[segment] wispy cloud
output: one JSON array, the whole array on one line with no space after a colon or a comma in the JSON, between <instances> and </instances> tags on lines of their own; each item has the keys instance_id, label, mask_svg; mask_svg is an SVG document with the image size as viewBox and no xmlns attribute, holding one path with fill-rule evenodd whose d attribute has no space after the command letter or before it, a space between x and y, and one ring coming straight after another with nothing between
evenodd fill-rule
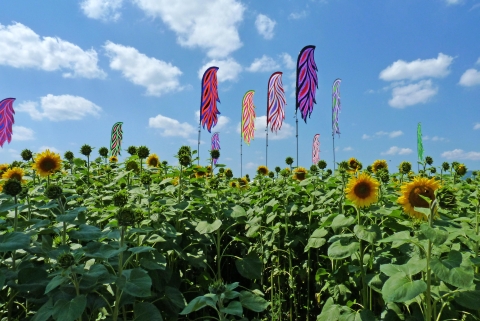
<instances>
[{"instance_id":1,"label":"wispy cloud","mask_svg":"<svg viewBox=\"0 0 480 321\"><path fill-rule=\"evenodd\" d=\"M473 128L475 130L476 130L480 129L480 123L476 123Z\"/></svg>"},{"instance_id":2,"label":"wispy cloud","mask_svg":"<svg viewBox=\"0 0 480 321\"><path fill-rule=\"evenodd\" d=\"M44 118L53 121L80 120L89 115L98 117L102 109L92 102L82 97L69 95L63 95L55 96L49 93L47 96L41 97L40 102L28 101L21 103L16 109L16 111L28 113L33 120L41 120Z\"/></svg>"},{"instance_id":3,"label":"wispy cloud","mask_svg":"<svg viewBox=\"0 0 480 321\"><path fill-rule=\"evenodd\" d=\"M307 14L306 10L302 10L304 11L297 12L293 12L289 14L288 19L292 20L296 20L306 18Z\"/></svg>"},{"instance_id":4,"label":"wispy cloud","mask_svg":"<svg viewBox=\"0 0 480 321\"><path fill-rule=\"evenodd\" d=\"M15 141L17 140L22 141L34 140L35 138L35 134L33 130L29 128L21 126L13 125L13 131L12 140Z\"/></svg>"},{"instance_id":5,"label":"wispy cloud","mask_svg":"<svg viewBox=\"0 0 480 321\"><path fill-rule=\"evenodd\" d=\"M233 81L237 81L239 75L242 71L242 67L235 59L231 58L227 58L225 59L215 59L210 61L201 67L198 71L198 75L199 79L202 79L204 73L209 67L214 66L219 67L217 74L217 82Z\"/></svg>"},{"instance_id":6,"label":"wispy cloud","mask_svg":"<svg viewBox=\"0 0 480 321\"><path fill-rule=\"evenodd\" d=\"M447 76L450 72L449 67L453 61L453 57L440 53L439 53L437 58L427 59L423 60L419 59L409 62L402 60L398 60L388 67L380 72L379 78L386 81L392 81L405 79L412 80L417 80L423 78L428 78L432 77L437 78L441 78Z\"/></svg>"},{"instance_id":7,"label":"wispy cloud","mask_svg":"<svg viewBox=\"0 0 480 321\"><path fill-rule=\"evenodd\" d=\"M123 0L83 0L80 4L80 6L85 15L90 18L105 21L115 21L119 19L121 15L120 10L122 6Z\"/></svg>"},{"instance_id":8,"label":"wispy cloud","mask_svg":"<svg viewBox=\"0 0 480 321\"><path fill-rule=\"evenodd\" d=\"M161 136L171 137L175 137L175 136L187 138L196 132L195 128L190 124L185 122L181 123L178 120L171 118L158 114L157 116L149 118L149 127L152 128L159 129Z\"/></svg>"},{"instance_id":9,"label":"wispy cloud","mask_svg":"<svg viewBox=\"0 0 480 321\"><path fill-rule=\"evenodd\" d=\"M464 150L460 149L455 149L451 151L446 151L441 154L442 157L451 160L480 160L480 152L473 152L475 151L465 152Z\"/></svg>"},{"instance_id":10,"label":"wispy cloud","mask_svg":"<svg viewBox=\"0 0 480 321\"><path fill-rule=\"evenodd\" d=\"M398 137L404 134L401 130L398 130L390 132L380 131L377 132L373 135L362 134L362 139L366 140L367 139L378 138L388 136L389 138L393 138Z\"/></svg>"},{"instance_id":11,"label":"wispy cloud","mask_svg":"<svg viewBox=\"0 0 480 321\"><path fill-rule=\"evenodd\" d=\"M279 69L280 67L275 60L270 57L264 55L260 58L256 58L252 63L246 70L252 72L270 72Z\"/></svg>"},{"instance_id":12,"label":"wispy cloud","mask_svg":"<svg viewBox=\"0 0 480 321\"><path fill-rule=\"evenodd\" d=\"M274 30L276 23L275 21L271 19L267 16L262 14L258 14L255 23L258 33L268 40L273 38L274 34Z\"/></svg>"},{"instance_id":13,"label":"wispy cloud","mask_svg":"<svg viewBox=\"0 0 480 321\"><path fill-rule=\"evenodd\" d=\"M407 106L415 105L421 103L426 103L434 96L438 93L438 88L433 86L431 80L422 80L420 82L403 86L393 88L392 93L392 97L389 101L389 106L397 108L403 108Z\"/></svg>"},{"instance_id":14,"label":"wispy cloud","mask_svg":"<svg viewBox=\"0 0 480 321\"><path fill-rule=\"evenodd\" d=\"M381 152L381 155L407 155L413 152L413 150L409 148L402 148L395 146L391 146L387 151L383 152Z\"/></svg>"}]
</instances>

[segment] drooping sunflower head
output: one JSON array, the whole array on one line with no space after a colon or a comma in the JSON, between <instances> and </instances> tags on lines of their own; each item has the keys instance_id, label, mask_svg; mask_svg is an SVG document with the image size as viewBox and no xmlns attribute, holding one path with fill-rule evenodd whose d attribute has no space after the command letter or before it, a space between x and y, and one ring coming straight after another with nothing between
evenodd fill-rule
<instances>
[{"instance_id":1,"label":"drooping sunflower head","mask_svg":"<svg viewBox=\"0 0 480 321\"><path fill-rule=\"evenodd\" d=\"M306 178L307 170L305 168L301 167L298 167L294 169L293 179L301 181L305 179Z\"/></svg>"},{"instance_id":2,"label":"drooping sunflower head","mask_svg":"<svg viewBox=\"0 0 480 321\"><path fill-rule=\"evenodd\" d=\"M231 169L229 168L228 167L225 171L225 176L229 179L233 177L233 173Z\"/></svg>"},{"instance_id":3,"label":"drooping sunflower head","mask_svg":"<svg viewBox=\"0 0 480 321\"><path fill-rule=\"evenodd\" d=\"M442 166L443 171L448 171L450 168L450 164L448 162L444 162L443 161Z\"/></svg>"},{"instance_id":4,"label":"drooping sunflower head","mask_svg":"<svg viewBox=\"0 0 480 321\"><path fill-rule=\"evenodd\" d=\"M269 175L268 174L269 171L267 167L263 165L260 165L257 169L257 174L263 176Z\"/></svg>"},{"instance_id":5,"label":"drooping sunflower head","mask_svg":"<svg viewBox=\"0 0 480 321\"><path fill-rule=\"evenodd\" d=\"M386 160L376 160L372 165L372 171L375 173L380 170L386 168L384 169L388 169L388 165Z\"/></svg>"},{"instance_id":6,"label":"drooping sunflower head","mask_svg":"<svg viewBox=\"0 0 480 321\"><path fill-rule=\"evenodd\" d=\"M159 157L155 154L151 154L147 159L146 163L147 163L148 166L153 167L158 167L160 163Z\"/></svg>"},{"instance_id":7,"label":"drooping sunflower head","mask_svg":"<svg viewBox=\"0 0 480 321\"><path fill-rule=\"evenodd\" d=\"M239 184L238 183L238 182L233 180L229 182L229 186L233 188L237 188Z\"/></svg>"},{"instance_id":8,"label":"drooping sunflower head","mask_svg":"<svg viewBox=\"0 0 480 321\"><path fill-rule=\"evenodd\" d=\"M7 180L12 178L16 179L20 182L26 182L22 179L25 174L24 170L18 167L13 167L15 168L11 168L5 171L1 177L3 179Z\"/></svg>"},{"instance_id":9,"label":"drooping sunflower head","mask_svg":"<svg viewBox=\"0 0 480 321\"><path fill-rule=\"evenodd\" d=\"M429 208L429 203L420 196L426 197L433 201L435 198L435 191L440 187L440 183L433 178L415 177L412 182L404 183L401 187L401 191L402 195L397 199L397 202L402 205L405 213L413 218L424 220L428 220L427 219L426 215L417 211L415 211L415 207Z\"/></svg>"},{"instance_id":10,"label":"drooping sunflower head","mask_svg":"<svg viewBox=\"0 0 480 321\"><path fill-rule=\"evenodd\" d=\"M408 174L411 170L412 167L410 162L406 161L404 161L400 163L399 168L399 172L403 174Z\"/></svg>"},{"instance_id":11,"label":"drooping sunflower head","mask_svg":"<svg viewBox=\"0 0 480 321\"><path fill-rule=\"evenodd\" d=\"M457 175L462 176L464 176L466 174L467 170L466 166L463 164L458 164L458 165L454 167L454 169Z\"/></svg>"},{"instance_id":12,"label":"drooping sunflower head","mask_svg":"<svg viewBox=\"0 0 480 321\"><path fill-rule=\"evenodd\" d=\"M206 172L203 168L202 166L197 165L195 168L195 176L196 178L200 178L205 177L206 173Z\"/></svg>"},{"instance_id":13,"label":"drooping sunflower head","mask_svg":"<svg viewBox=\"0 0 480 321\"><path fill-rule=\"evenodd\" d=\"M126 168L128 171L132 171L135 172L139 171L139 167L138 163L134 160L131 160L126 163Z\"/></svg>"},{"instance_id":14,"label":"drooping sunflower head","mask_svg":"<svg viewBox=\"0 0 480 321\"><path fill-rule=\"evenodd\" d=\"M355 177L351 177L347 185L345 190L346 198L350 200L358 207L366 207L377 201L378 197L378 188L380 184L377 180L373 178L367 173L362 173Z\"/></svg>"},{"instance_id":15,"label":"drooping sunflower head","mask_svg":"<svg viewBox=\"0 0 480 321\"><path fill-rule=\"evenodd\" d=\"M426 164L431 165L433 164L433 158L431 156L427 156L425 159Z\"/></svg>"},{"instance_id":16,"label":"drooping sunflower head","mask_svg":"<svg viewBox=\"0 0 480 321\"><path fill-rule=\"evenodd\" d=\"M238 184L239 188L247 188L248 186L248 179L245 177L241 178L238 179Z\"/></svg>"},{"instance_id":17,"label":"drooping sunflower head","mask_svg":"<svg viewBox=\"0 0 480 321\"><path fill-rule=\"evenodd\" d=\"M45 177L61 169L61 162L60 155L56 153L52 152L48 149L43 152L39 154L35 157L35 161L32 165L32 168L37 171L40 176Z\"/></svg>"},{"instance_id":18,"label":"drooping sunflower head","mask_svg":"<svg viewBox=\"0 0 480 321\"><path fill-rule=\"evenodd\" d=\"M280 171L280 175L284 177L288 177L289 176L291 171L290 172L290 168L287 167L285 168L284 169Z\"/></svg>"},{"instance_id":19,"label":"drooping sunflower head","mask_svg":"<svg viewBox=\"0 0 480 321\"><path fill-rule=\"evenodd\" d=\"M109 158L109 162L112 163L117 163L118 161L118 157L114 155L113 155Z\"/></svg>"}]
</instances>

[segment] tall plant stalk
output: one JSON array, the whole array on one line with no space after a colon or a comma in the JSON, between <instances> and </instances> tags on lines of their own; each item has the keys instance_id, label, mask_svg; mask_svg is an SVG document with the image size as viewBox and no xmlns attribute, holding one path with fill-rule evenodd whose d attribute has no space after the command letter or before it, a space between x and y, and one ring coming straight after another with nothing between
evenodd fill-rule
<instances>
[{"instance_id":1,"label":"tall plant stalk","mask_svg":"<svg viewBox=\"0 0 480 321\"><path fill-rule=\"evenodd\" d=\"M119 285L116 285L115 298L115 304L112 319L114 321L118 321L119 306L122 292L118 286ZM118 277L121 277L123 270L123 252L122 250L119 254L118 259ZM123 248L124 244L124 239L126 226L122 226L121 229L120 240L119 245L120 249Z\"/></svg>"}]
</instances>

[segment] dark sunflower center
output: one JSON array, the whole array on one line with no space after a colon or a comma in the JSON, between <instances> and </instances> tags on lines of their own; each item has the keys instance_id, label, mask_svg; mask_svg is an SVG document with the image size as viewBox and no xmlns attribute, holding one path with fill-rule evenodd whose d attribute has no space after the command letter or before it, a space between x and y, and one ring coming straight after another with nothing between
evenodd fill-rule
<instances>
[{"instance_id":1,"label":"dark sunflower center","mask_svg":"<svg viewBox=\"0 0 480 321\"><path fill-rule=\"evenodd\" d=\"M44 171L48 172L54 169L56 164L56 163L53 159L49 158L45 158L40 162L39 167Z\"/></svg>"},{"instance_id":2,"label":"dark sunflower center","mask_svg":"<svg viewBox=\"0 0 480 321\"><path fill-rule=\"evenodd\" d=\"M419 196L420 195L427 197L433 200L435 199L434 192L431 188L423 186L418 186L411 190L411 191L408 198L410 203L412 207L417 207L428 208L429 206L428 202Z\"/></svg>"},{"instance_id":3,"label":"dark sunflower center","mask_svg":"<svg viewBox=\"0 0 480 321\"><path fill-rule=\"evenodd\" d=\"M371 195L371 187L368 183L364 182L359 182L361 183L356 184L354 188L354 194L359 198L365 199Z\"/></svg>"},{"instance_id":4,"label":"dark sunflower center","mask_svg":"<svg viewBox=\"0 0 480 321\"><path fill-rule=\"evenodd\" d=\"M16 180L21 181L22 177L19 173L14 173L12 174L11 174L10 178L14 179L18 179Z\"/></svg>"},{"instance_id":5,"label":"dark sunflower center","mask_svg":"<svg viewBox=\"0 0 480 321\"><path fill-rule=\"evenodd\" d=\"M154 167L158 165L158 163L156 159L151 159L150 162L150 166L154 166Z\"/></svg>"}]
</instances>

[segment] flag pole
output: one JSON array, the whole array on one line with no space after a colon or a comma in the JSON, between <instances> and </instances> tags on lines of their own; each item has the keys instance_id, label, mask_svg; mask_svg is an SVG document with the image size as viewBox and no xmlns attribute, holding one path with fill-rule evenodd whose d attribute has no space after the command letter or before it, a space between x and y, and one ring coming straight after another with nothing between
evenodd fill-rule
<instances>
[{"instance_id":1,"label":"flag pole","mask_svg":"<svg viewBox=\"0 0 480 321\"><path fill-rule=\"evenodd\" d=\"M201 121L199 122L198 131L198 137L197 152L197 157L198 161L197 163L199 166L199 159L200 161L199 152L200 139L201 131Z\"/></svg>"},{"instance_id":2,"label":"flag pole","mask_svg":"<svg viewBox=\"0 0 480 321\"><path fill-rule=\"evenodd\" d=\"M267 119L266 136L266 156L265 165L268 169L268 116L267 114Z\"/></svg>"}]
</instances>

